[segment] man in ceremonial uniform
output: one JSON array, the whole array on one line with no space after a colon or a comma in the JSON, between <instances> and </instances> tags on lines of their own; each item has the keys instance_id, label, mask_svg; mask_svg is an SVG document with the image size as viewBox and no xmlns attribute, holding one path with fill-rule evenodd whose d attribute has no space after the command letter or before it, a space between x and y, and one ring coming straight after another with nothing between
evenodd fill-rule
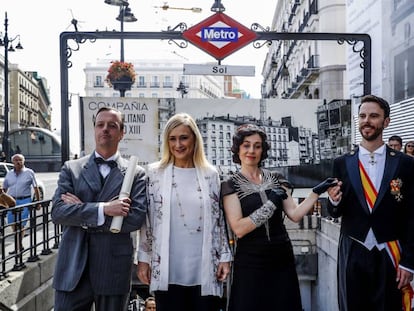
<instances>
[{"instance_id":1,"label":"man in ceremonial uniform","mask_svg":"<svg viewBox=\"0 0 414 311\"><path fill-rule=\"evenodd\" d=\"M328 189L330 202L328 209L333 218L342 216L338 258L338 293L339 307L341 311L373 310L377 311L400 310L411 310L412 289L409 282L413 279L414 263L414 159L404 154L394 151L383 142L383 131L390 123L390 108L388 102L378 96L368 95L361 99L359 110L359 128L362 138L360 146L348 154L335 159L333 176L338 179L338 186Z\"/></svg>"}]
</instances>

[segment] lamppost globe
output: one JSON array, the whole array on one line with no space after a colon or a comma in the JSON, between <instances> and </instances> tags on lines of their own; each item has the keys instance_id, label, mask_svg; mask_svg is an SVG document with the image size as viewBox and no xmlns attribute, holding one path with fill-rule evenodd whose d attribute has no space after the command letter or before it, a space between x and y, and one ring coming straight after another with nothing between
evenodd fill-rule
<instances>
[{"instance_id":1,"label":"lamppost globe","mask_svg":"<svg viewBox=\"0 0 414 311\"><path fill-rule=\"evenodd\" d=\"M104 2L107 4L117 6L123 6L128 4L128 1L122 0L105 0Z\"/></svg>"},{"instance_id":2,"label":"lamppost globe","mask_svg":"<svg viewBox=\"0 0 414 311\"><path fill-rule=\"evenodd\" d=\"M132 10L128 7L124 8L126 9L121 9L121 11L119 15L116 19L121 22L136 22L137 20L137 19L131 11Z\"/></svg>"},{"instance_id":3,"label":"lamppost globe","mask_svg":"<svg viewBox=\"0 0 414 311\"><path fill-rule=\"evenodd\" d=\"M215 0L214 4L212 5L211 10L212 12L221 13L225 11L225 8L221 2L221 0Z\"/></svg>"}]
</instances>

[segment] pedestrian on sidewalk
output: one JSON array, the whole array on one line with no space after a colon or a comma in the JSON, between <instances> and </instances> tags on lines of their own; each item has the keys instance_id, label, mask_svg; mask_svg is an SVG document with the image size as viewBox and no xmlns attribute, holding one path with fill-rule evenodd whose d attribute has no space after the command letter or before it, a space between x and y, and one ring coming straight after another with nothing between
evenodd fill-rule
<instances>
[{"instance_id":1,"label":"pedestrian on sidewalk","mask_svg":"<svg viewBox=\"0 0 414 311\"><path fill-rule=\"evenodd\" d=\"M401 137L397 135L393 135L389 137L388 142L388 146L393 149L397 151L401 151L403 146L403 142Z\"/></svg>"},{"instance_id":2,"label":"pedestrian on sidewalk","mask_svg":"<svg viewBox=\"0 0 414 311\"><path fill-rule=\"evenodd\" d=\"M3 183L3 188L5 192L14 198L16 202L16 206L27 204L32 202L32 188L33 188L36 201L40 201L40 194L35 175L33 170L25 166L25 157L21 154L14 154L11 159L14 166L14 168L7 173ZM29 208L25 206L21 212L21 221L17 222L18 219L15 211L8 211L8 223L11 224L12 229L16 234L17 241L17 249L9 253L14 254L17 252L24 250L22 242L25 233L25 229L29 216ZM41 204L36 204L36 209L41 209ZM18 229L21 231L16 233Z\"/></svg>"}]
</instances>

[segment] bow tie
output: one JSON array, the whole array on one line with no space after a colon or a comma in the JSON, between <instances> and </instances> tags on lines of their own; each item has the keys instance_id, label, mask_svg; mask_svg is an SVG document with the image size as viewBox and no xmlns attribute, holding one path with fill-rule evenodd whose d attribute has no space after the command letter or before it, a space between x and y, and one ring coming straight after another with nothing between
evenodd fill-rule
<instances>
[{"instance_id":1,"label":"bow tie","mask_svg":"<svg viewBox=\"0 0 414 311\"><path fill-rule=\"evenodd\" d=\"M100 157L98 157L94 159L97 164L100 165L104 164L108 165L111 169L117 166L117 162L113 160L111 160L107 161Z\"/></svg>"}]
</instances>

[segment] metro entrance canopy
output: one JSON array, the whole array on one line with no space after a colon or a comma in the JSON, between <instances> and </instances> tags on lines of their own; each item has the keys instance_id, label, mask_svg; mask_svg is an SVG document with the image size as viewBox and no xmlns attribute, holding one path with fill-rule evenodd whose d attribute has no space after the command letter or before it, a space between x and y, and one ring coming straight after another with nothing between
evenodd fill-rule
<instances>
[{"instance_id":1,"label":"metro entrance canopy","mask_svg":"<svg viewBox=\"0 0 414 311\"><path fill-rule=\"evenodd\" d=\"M221 60L253 41L253 46L258 49L275 40L309 40L336 41L340 44L349 43L352 47L354 52L359 54L362 60L360 66L363 70L363 94L371 94L371 39L368 34L346 33L308 33L274 32L255 23L251 26L251 30L245 27L223 13L218 12L196 25L188 29L185 23L181 23L172 29L158 32L126 32L106 31L84 32L61 32L60 37L60 68L61 90L61 120L62 164L69 159L69 109L68 68L72 67L72 62L69 60L73 52L79 50L80 45L88 41L93 42L100 39L166 40L170 43L174 43L181 48L186 48L190 42L217 59L220 65ZM69 47L68 40L75 40L75 48Z\"/></svg>"}]
</instances>

